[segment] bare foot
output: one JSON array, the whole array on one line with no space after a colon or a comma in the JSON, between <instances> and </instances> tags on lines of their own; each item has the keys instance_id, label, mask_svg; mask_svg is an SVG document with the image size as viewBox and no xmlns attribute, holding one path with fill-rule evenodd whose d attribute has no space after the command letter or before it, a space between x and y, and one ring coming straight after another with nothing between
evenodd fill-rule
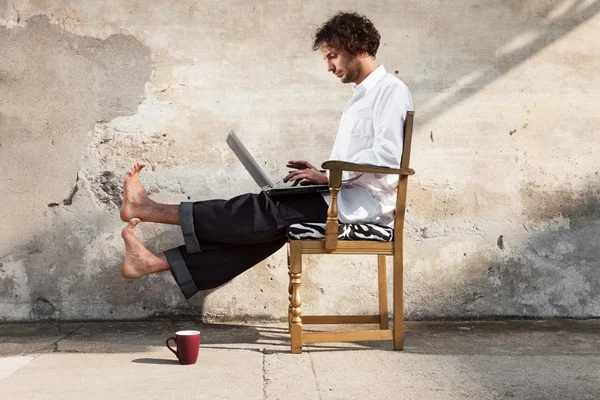
<instances>
[{"instance_id":1,"label":"bare foot","mask_svg":"<svg viewBox=\"0 0 600 400\"><path fill-rule=\"evenodd\" d=\"M135 279L145 275L170 269L170 267L165 257L158 256L146 249L140 240L135 234L134 229L136 225L140 222L140 218L133 218L122 231L122 237L125 243L126 251L122 268L122 275L126 278L131 279Z\"/></svg>"},{"instance_id":2,"label":"bare foot","mask_svg":"<svg viewBox=\"0 0 600 400\"><path fill-rule=\"evenodd\" d=\"M146 165L142 163L135 163L127 173L124 179L123 188L123 203L120 212L120 217L124 222L128 222L133 218L142 218L142 209L153 201L147 196L144 188L141 183L139 176L140 172Z\"/></svg>"}]
</instances>

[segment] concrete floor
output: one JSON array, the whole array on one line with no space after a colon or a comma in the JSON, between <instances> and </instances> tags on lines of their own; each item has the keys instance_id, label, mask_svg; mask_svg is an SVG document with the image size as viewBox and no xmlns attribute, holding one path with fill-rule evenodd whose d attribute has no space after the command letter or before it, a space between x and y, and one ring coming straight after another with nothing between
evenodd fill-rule
<instances>
[{"instance_id":1,"label":"concrete floor","mask_svg":"<svg viewBox=\"0 0 600 400\"><path fill-rule=\"evenodd\" d=\"M206 324L195 321L160 322L105 322L6 324L0 325L0 395L1 399L267 399L533 399L600 399L600 321L551 320L542 321L407 323L404 351L393 351L389 342L366 342L354 344L327 344L306 346L303 355L290 355L284 324ZM197 365L182 367L164 345L164 339L180 329L197 329L202 332L200 356Z\"/></svg>"}]
</instances>

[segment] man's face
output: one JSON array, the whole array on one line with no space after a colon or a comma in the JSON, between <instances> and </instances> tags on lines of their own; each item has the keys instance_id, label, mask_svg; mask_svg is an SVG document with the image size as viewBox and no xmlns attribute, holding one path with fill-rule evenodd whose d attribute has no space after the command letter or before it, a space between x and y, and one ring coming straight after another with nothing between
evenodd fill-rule
<instances>
[{"instance_id":1,"label":"man's face","mask_svg":"<svg viewBox=\"0 0 600 400\"><path fill-rule=\"evenodd\" d=\"M355 82L359 77L362 70L362 66L359 60L358 56L350 54L349 52L343 49L338 49L331 47L324 43L321 47L323 57L327 64L328 70L338 77L342 83L346 83Z\"/></svg>"}]
</instances>

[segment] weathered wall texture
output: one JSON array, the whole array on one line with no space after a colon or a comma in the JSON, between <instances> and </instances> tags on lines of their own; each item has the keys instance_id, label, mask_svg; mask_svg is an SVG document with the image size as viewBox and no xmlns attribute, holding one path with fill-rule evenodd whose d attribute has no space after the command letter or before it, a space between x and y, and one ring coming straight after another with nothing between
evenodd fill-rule
<instances>
[{"instance_id":1,"label":"weathered wall texture","mask_svg":"<svg viewBox=\"0 0 600 400\"><path fill-rule=\"evenodd\" d=\"M530 1L464 1L452 6L440 1L363 1L357 2L255 1L40 1L0 2L0 321L51 319L116 319L191 314L220 319L282 318L287 311L287 269L283 250L225 286L185 301L168 273L128 282L119 275L123 251L119 213L122 175L135 160L149 164L141 179L155 200L167 202L227 197L258 189L224 143L227 127L236 128L271 176L283 176L287 159L302 158L318 163L328 158L342 107L352 91L328 74L319 54L311 51L311 36L319 24L340 9L366 13L384 37L377 59L411 87L417 109L412 165L418 172L410 184L405 249L406 314L408 319L505 316L600 317L600 179L597 159L600 148L600 0ZM303 287L304 312L376 312L376 269L373 257L310 258L306 262ZM141 223L138 232L150 249L158 252L182 243L178 228Z\"/></svg>"}]
</instances>

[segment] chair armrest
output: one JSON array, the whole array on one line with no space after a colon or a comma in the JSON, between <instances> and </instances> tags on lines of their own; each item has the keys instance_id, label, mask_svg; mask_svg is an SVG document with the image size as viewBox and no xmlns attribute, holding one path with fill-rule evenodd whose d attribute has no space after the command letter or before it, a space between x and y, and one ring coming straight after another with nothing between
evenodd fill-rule
<instances>
[{"instance_id":1,"label":"chair armrest","mask_svg":"<svg viewBox=\"0 0 600 400\"><path fill-rule=\"evenodd\" d=\"M401 168L397 169L377 166L366 165L334 160L323 162L322 169L330 170L329 177L329 184L331 197L327 215L325 234L325 249L333 251L337 246L338 224L338 213L337 198L342 185L342 171L347 171L368 173L395 174L402 176L414 175L415 171L410 168Z\"/></svg>"},{"instance_id":2,"label":"chair armrest","mask_svg":"<svg viewBox=\"0 0 600 400\"><path fill-rule=\"evenodd\" d=\"M356 172L390 174L405 175L407 176L416 174L414 170L410 168L401 168L397 169L378 166L366 165L334 160L330 160L323 163L322 168L329 170L339 170Z\"/></svg>"}]
</instances>

